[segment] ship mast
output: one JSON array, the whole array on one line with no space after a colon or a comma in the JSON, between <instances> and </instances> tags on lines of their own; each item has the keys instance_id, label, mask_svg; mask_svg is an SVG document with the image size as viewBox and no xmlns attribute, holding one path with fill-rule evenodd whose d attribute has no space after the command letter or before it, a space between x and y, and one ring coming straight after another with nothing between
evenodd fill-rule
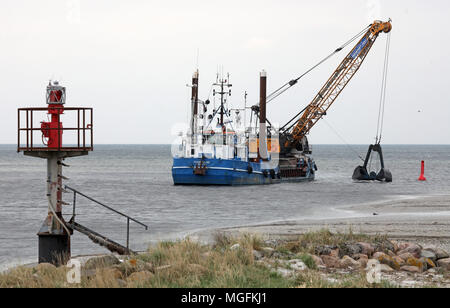
<instances>
[{"instance_id":1,"label":"ship mast","mask_svg":"<svg viewBox=\"0 0 450 308\"><path fill-rule=\"evenodd\" d=\"M213 95L215 96L215 94L220 94L220 118L219 123L222 128L223 138L223 143L225 146L226 142L226 128L224 124L225 105L228 96L231 96L231 90L232 84L229 83L229 73L226 80L222 77L223 78L217 80L213 85L216 86L220 87L220 92L213 91Z\"/></svg>"}]
</instances>

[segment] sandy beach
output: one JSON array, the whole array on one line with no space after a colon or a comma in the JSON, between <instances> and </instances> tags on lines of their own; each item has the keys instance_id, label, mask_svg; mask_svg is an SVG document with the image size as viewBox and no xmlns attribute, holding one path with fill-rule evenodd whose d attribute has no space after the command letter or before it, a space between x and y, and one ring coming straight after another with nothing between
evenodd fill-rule
<instances>
[{"instance_id":1,"label":"sandy beach","mask_svg":"<svg viewBox=\"0 0 450 308\"><path fill-rule=\"evenodd\" d=\"M267 239L290 239L309 231L315 231L326 228L333 232L347 232L350 228L356 233L362 233L370 235L378 234L387 235L390 239L410 241L416 242L425 246L434 245L450 251L450 195L436 195L434 196L405 198L401 200L376 203L339 208L343 216L348 215L348 218L319 219L308 219L302 220L282 221L274 223L228 228L217 229L216 232L225 233L233 236L245 233L257 234ZM204 242L209 242L215 233L210 230L206 230L190 235Z\"/></svg>"}]
</instances>

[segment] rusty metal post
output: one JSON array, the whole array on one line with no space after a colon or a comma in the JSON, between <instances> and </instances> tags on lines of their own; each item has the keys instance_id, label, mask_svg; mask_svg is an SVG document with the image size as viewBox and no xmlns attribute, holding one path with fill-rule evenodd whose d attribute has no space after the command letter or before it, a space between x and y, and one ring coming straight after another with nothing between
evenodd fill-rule
<instances>
[{"instance_id":1,"label":"rusty metal post","mask_svg":"<svg viewBox=\"0 0 450 308\"><path fill-rule=\"evenodd\" d=\"M268 160L267 139L266 113L266 103L267 81L267 73L263 70L260 74L260 103L259 120L260 124L259 131L259 155L262 160Z\"/></svg>"}]
</instances>

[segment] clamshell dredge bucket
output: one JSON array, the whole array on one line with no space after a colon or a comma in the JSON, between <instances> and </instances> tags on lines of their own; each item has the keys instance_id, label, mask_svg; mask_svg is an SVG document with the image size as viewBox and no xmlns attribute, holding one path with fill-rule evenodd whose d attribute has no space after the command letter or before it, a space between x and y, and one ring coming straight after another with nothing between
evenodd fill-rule
<instances>
[{"instance_id":1,"label":"clamshell dredge bucket","mask_svg":"<svg viewBox=\"0 0 450 308\"><path fill-rule=\"evenodd\" d=\"M377 181L392 182L392 175L390 171L385 168L381 145L379 143L374 145L370 145L363 166L358 166L354 171L352 178L357 181ZM373 171L369 173L367 169L367 166L373 153L374 152L378 152L379 156L381 168L378 172Z\"/></svg>"}]
</instances>

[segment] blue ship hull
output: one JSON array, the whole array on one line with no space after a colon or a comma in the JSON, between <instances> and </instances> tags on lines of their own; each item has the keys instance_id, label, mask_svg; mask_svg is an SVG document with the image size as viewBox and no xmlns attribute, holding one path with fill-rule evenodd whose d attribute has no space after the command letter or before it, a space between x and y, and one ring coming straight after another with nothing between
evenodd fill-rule
<instances>
[{"instance_id":1,"label":"blue ship hull","mask_svg":"<svg viewBox=\"0 0 450 308\"><path fill-rule=\"evenodd\" d=\"M244 185L257 185L274 184L282 182L301 182L314 180L314 172L308 172L307 176L297 177L281 178L279 168L268 170L264 170L261 163L247 162L239 160L207 159L202 160L206 167L204 174L200 175L194 173L195 166L201 164L201 159L197 158L174 158L173 163L172 172L173 180L175 185L227 185L231 186Z\"/></svg>"},{"instance_id":2,"label":"blue ship hull","mask_svg":"<svg viewBox=\"0 0 450 308\"><path fill-rule=\"evenodd\" d=\"M175 185L228 185L232 186L239 185L258 185L280 183L279 172L278 168L272 170L261 170L261 163L247 162L239 160L207 159L202 161L206 166L205 175L198 175L194 174L194 167L200 163L202 159L196 158L174 158L173 163L172 172L173 180Z\"/></svg>"}]
</instances>

